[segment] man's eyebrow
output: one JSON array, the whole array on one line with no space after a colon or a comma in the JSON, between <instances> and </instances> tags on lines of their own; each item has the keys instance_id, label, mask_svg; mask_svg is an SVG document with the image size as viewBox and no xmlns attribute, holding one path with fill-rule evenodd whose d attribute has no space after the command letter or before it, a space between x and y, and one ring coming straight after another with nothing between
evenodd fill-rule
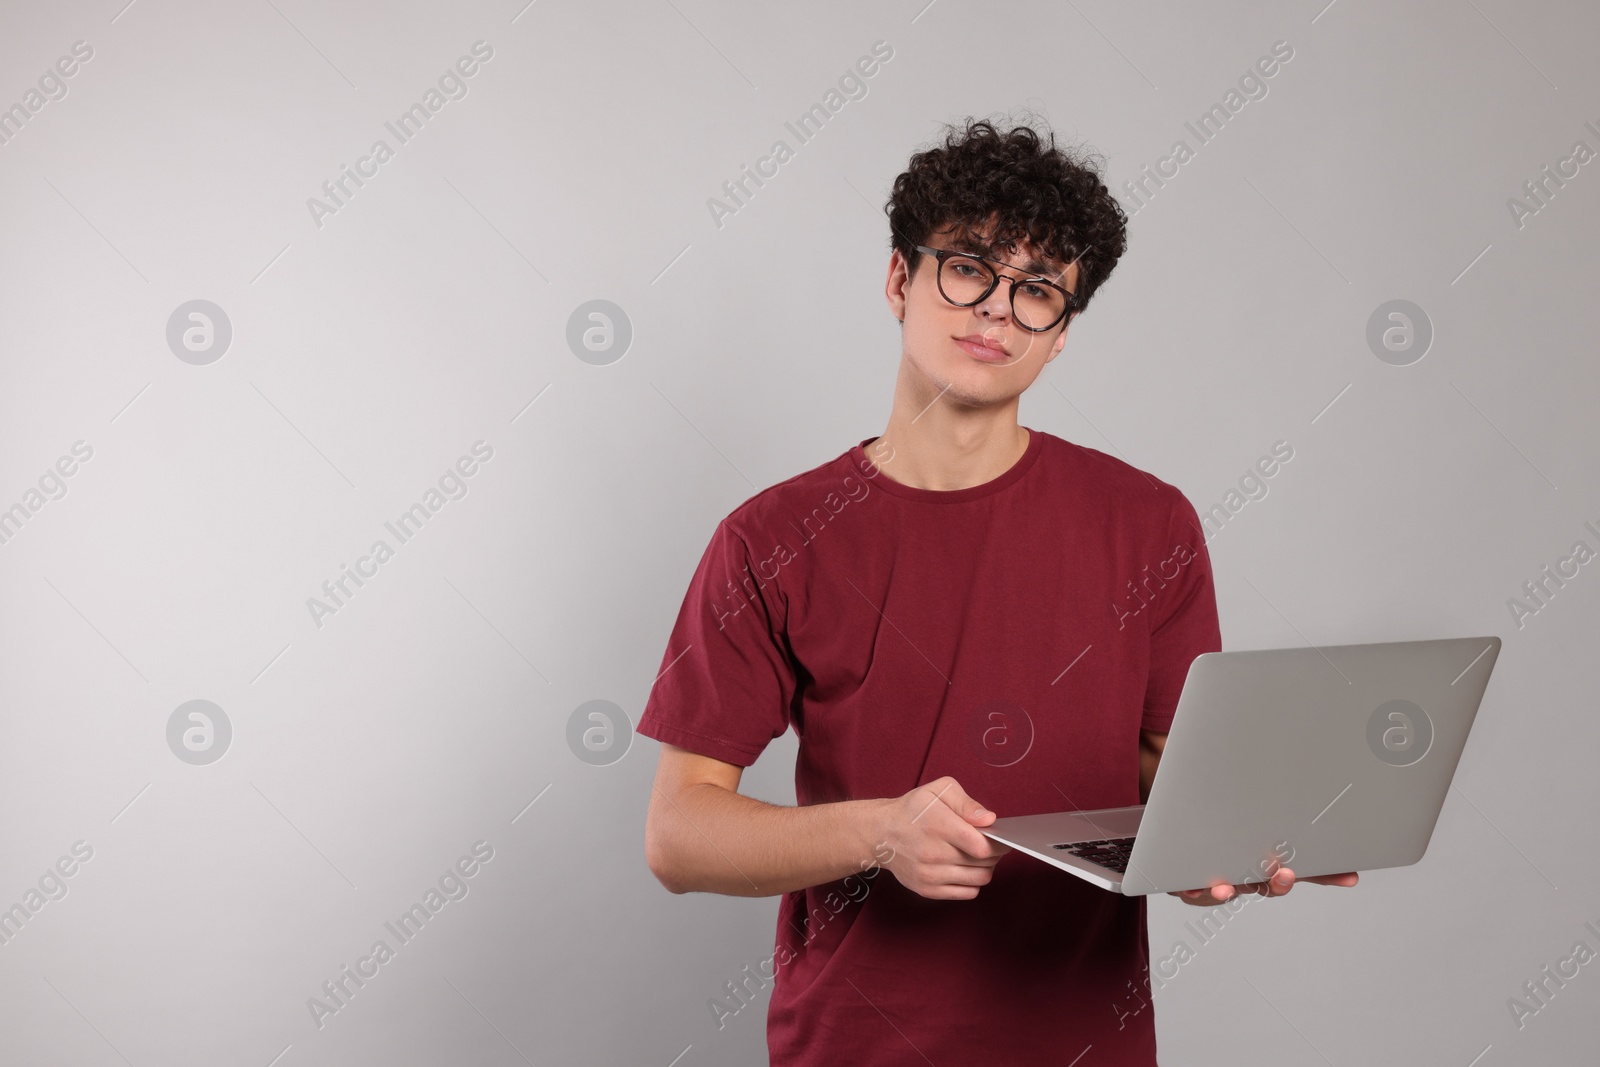
<instances>
[{"instance_id":1,"label":"man's eyebrow","mask_svg":"<svg viewBox=\"0 0 1600 1067\"><path fill-rule=\"evenodd\" d=\"M952 247L962 251L966 251L989 257L998 261L999 257L995 255L996 250L989 244L970 236L964 236L952 242ZM1060 271L1053 270L1036 259L1031 259L1016 269L1049 279L1056 279L1065 272L1065 267Z\"/></svg>"}]
</instances>

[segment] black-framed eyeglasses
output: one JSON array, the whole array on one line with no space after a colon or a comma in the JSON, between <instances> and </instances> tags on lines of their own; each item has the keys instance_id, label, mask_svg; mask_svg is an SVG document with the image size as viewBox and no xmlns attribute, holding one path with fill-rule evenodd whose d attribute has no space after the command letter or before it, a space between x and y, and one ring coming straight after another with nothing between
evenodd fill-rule
<instances>
[{"instance_id":1,"label":"black-framed eyeglasses","mask_svg":"<svg viewBox=\"0 0 1600 1067\"><path fill-rule=\"evenodd\" d=\"M1013 277L1000 274L994 267L1018 268L967 252L917 245L915 250L935 257L938 262L936 278L940 293L949 303L962 307L973 306L988 298L1003 278L1010 282L1010 304L1017 324L1030 332L1045 332L1056 327L1076 306L1076 297L1072 292L1036 275Z\"/></svg>"}]
</instances>

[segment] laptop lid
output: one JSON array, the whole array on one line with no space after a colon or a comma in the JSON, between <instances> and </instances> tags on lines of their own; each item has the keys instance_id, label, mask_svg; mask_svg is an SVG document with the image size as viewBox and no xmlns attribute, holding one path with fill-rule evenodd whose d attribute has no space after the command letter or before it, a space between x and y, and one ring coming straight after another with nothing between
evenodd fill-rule
<instances>
[{"instance_id":1,"label":"laptop lid","mask_svg":"<svg viewBox=\"0 0 1600 1067\"><path fill-rule=\"evenodd\" d=\"M1498 636L1208 653L1192 661L1123 880L1123 893L1140 894L1196 888L1219 881L1263 881L1278 866L1289 866L1298 877L1409 865L1424 854L1500 648Z\"/></svg>"}]
</instances>

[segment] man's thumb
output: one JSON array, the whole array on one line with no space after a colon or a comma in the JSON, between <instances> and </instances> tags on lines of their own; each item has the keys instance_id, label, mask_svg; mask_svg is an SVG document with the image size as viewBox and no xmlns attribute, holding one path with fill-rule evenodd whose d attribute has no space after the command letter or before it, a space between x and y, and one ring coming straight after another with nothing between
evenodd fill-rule
<instances>
[{"instance_id":1,"label":"man's thumb","mask_svg":"<svg viewBox=\"0 0 1600 1067\"><path fill-rule=\"evenodd\" d=\"M994 817L994 813L983 807L980 802L970 797L962 797L958 810L968 822L982 823Z\"/></svg>"},{"instance_id":2,"label":"man's thumb","mask_svg":"<svg viewBox=\"0 0 1600 1067\"><path fill-rule=\"evenodd\" d=\"M994 817L994 813L985 808L977 801L966 794L957 781L952 778L944 789L940 791L940 795L951 808L967 822L981 823Z\"/></svg>"}]
</instances>

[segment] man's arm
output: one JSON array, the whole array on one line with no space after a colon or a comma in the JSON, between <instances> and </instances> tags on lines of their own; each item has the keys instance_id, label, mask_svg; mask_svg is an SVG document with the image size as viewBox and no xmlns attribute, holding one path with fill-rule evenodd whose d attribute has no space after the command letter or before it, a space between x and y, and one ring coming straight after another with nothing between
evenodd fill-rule
<instances>
[{"instance_id":1,"label":"man's arm","mask_svg":"<svg viewBox=\"0 0 1600 1067\"><path fill-rule=\"evenodd\" d=\"M646 821L646 860L654 875L673 893L701 891L741 896L766 896L832 881L879 864L870 839L873 801L853 801L785 808L737 794L743 767L663 743Z\"/></svg>"},{"instance_id":2,"label":"man's arm","mask_svg":"<svg viewBox=\"0 0 1600 1067\"><path fill-rule=\"evenodd\" d=\"M990 878L994 864L1010 849L982 835L977 828L994 820L949 777L917 787L901 798L849 801L788 807L769 804L737 793L742 767L663 743L646 822L646 862L661 883L674 894L699 891L741 896L768 896L834 881L876 866L892 870L898 880L921 895L936 899L971 899Z\"/></svg>"},{"instance_id":3,"label":"man's arm","mask_svg":"<svg viewBox=\"0 0 1600 1067\"><path fill-rule=\"evenodd\" d=\"M1147 803L1151 787L1167 738L1167 733L1141 729L1140 738L1140 771L1139 794L1141 804Z\"/></svg>"}]
</instances>

